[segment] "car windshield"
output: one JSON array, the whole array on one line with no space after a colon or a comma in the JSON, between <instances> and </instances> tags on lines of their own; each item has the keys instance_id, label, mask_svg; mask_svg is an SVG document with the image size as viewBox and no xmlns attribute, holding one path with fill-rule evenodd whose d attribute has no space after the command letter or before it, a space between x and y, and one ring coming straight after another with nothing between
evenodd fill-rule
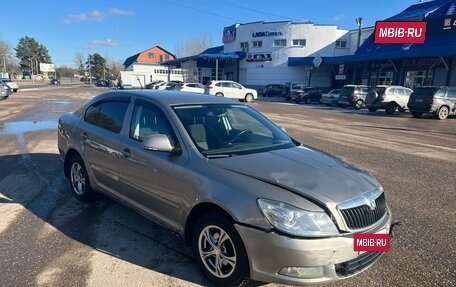
<instances>
[{"instance_id":1,"label":"car windshield","mask_svg":"<svg viewBox=\"0 0 456 287\"><path fill-rule=\"evenodd\" d=\"M203 155L209 158L226 157L242 154L256 153L273 150L293 147L299 144L292 139L281 129L265 117L253 109L245 105L231 104L199 104L197 105L184 105L174 106L173 109L193 141Z\"/></svg>"}]
</instances>

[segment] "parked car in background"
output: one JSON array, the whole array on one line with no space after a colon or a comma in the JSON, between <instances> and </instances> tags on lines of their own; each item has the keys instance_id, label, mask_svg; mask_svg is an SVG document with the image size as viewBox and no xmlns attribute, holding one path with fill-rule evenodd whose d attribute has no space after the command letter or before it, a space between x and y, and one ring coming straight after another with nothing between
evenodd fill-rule
<instances>
[{"instance_id":1,"label":"parked car in background","mask_svg":"<svg viewBox=\"0 0 456 287\"><path fill-rule=\"evenodd\" d=\"M185 92L190 92L208 94L209 92L209 90L203 84L199 83L184 83L180 86L179 90Z\"/></svg>"},{"instance_id":2,"label":"parked car in background","mask_svg":"<svg viewBox=\"0 0 456 287\"><path fill-rule=\"evenodd\" d=\"M294 92L298 91L302 91L303 89L308 87L308 84L301 82L286 82L285 85L287 89L288 93L284 96L286 101L291 101L291 94Z\"/></svg>"},{"instance_id":3,"label":"parked car in background","mask_svg":"<svg viewBox=\"0 0 456 287\"><path fill-rule=\"evenodd\" d=\"M313 102L318 102L319 104L322 94L328 92L329 88L313 87L305 87L307 88L300 89L296 89L291 91L291 100L297 103L299 103L303 102L307 104L311 104Z\"/></svg>"},{"instance_id":4,"label":"parked car in background","mask_svg":"<svg viewBox=\"0 0 456 287\"><path fill-rule=\"evenodd\" d=\"M8 86L2 83L0 83L0 100L4 100L8 98L12 93L13 95L13 90Z\"/></svg>"},{"instance_id":5,"label":"parked car in background","mask_svg":"<svg viewBox=\"0 0 456 287\"><path fill-rule=\"evenodd\" d=\"M209 93L216 96L225 97L229 98L242 100L248 102L250 102L257 98L257 90L247 88L236 82L232 81L211 81L206 84L206 86L209 90Z\"/></svg>"},{"instance_id":6,"label":"parked car in background","mask_svg":"<svg viewBox=\"0 0 456 287\"><path fill-rule=\"evenodd\" d=\"M156 89L161 90L171 90L176 89L180 86L175 82L163 82L165 83L160 83L157 87L156 85Z\"/></svg>"},{"instance_id":7,"label":"parked car in background","mask_svg":"<svg viewBox=\"0 0 456 287\"><path fill-rule=\"evenodd\" d=\"M271 97L274 96L280 96L284 97L289 92L289 88L287 86L280 84L269 84L265 86L260 90L260 94L263 96Z\"/></svg>"},{"instance_id":8,"label":"parked car in background","mask_svg":"<svg viewBox=\"0 0 456 287\"><path fill-rule=\"evenodd\" d=\"M289 284L322 283L344 279L360 273L373 265L385 253L354 251L354 235L361 233L386 235L390 232L392 217L382 186L371 174L324 152L299 143L266 117L249 106L224 98L189 93L142 90L109 92L96 96L76 111L62 115L58 122L58 151L63 162L62 168L74 196L81 201L88 201L94 198L96 192L104 193L182 236L186 244L191 246L197 263L205 276L213 286L242 286L250 278L256 281Z\"/></svg>"},{"instance_id":9,"label":"parked car in background","mask_svg":"<svg viewBox=\"0 0 456 287\"><path fill-rule=\"evenodd\" d=\"M57 78L53 78L50 80L50 84L53 85L60 85L61 84L59 79Z\"/></svg>"},{"instance_id":10,"label":"parked car in background","mask_svg":"<svg viewBox=\"0 0 456 287\"><path fill-rule=\"evenodd\" d=\"M426 86L428 87L415 88L409 99L408 104L407 104L410 111L413 116L418 118L425 114L433 114L436 118L441 120L445 119L450 115L456 115L456 87L442 86L441 87L435 86Z\"/></svg>"},{"instance_id":11,"label":"parked car in background","mask_svg":"<svg viewBox=\"0 0 456 287\"><path fill-rule=\"evenodd\" d=\"M407 105L410 96L413 90L409 88L401 86L385 85L378 85L378 86L371 88L367 94L365 103L370 112L374 112L379 109L384 109L387 114L393 114L397 110L404 112L408 109Z\"/></svg>"},{"instance_id":12,"label":"parked car in background","mask_svg":"<svg viewBox=\"0 0 456 287\"><path fill-rule=\"evenodd\" d=\"M0 78L0 82L4 84L10 88L13 92L17 92L19 88L18 84L17 83L17 82L7 78Z\"/></svg>"},{"instance_id":13,"label":"parked car in background","mask_svg":"<svg viewBox=\"0 0 456 287\"><path fill-rule=\"evenodd\" d=\"M320 103L328 105L333 105L337 104L339 98L339 94L341 90L342 89L332 89L327 93L323 93L321 96Z\"/></svg>"},{"instance_id":14,"label":"parked car in background","mask_svg":"<svg viewBox=\"0 0 456 287\"><path fill-rule=\"evenodd\" d=\"M365 85L346 85L342 87L337 104L338 106L343 107L352 107L357 110L358 110L364 107L365 99L370 87Z\"/></svg>"},{"instance_id":15,"label":"parked car in background","mask_svg":"<svg viewBox=\"0 0 456 287\"><path fill-rule=\"evenodd\" d=\"M161 83L163 83L163 81L157 80L158 81L153 81L149 83L144 86L145 89L155 89L155 86Z\"/></svg>"}]
</instances>

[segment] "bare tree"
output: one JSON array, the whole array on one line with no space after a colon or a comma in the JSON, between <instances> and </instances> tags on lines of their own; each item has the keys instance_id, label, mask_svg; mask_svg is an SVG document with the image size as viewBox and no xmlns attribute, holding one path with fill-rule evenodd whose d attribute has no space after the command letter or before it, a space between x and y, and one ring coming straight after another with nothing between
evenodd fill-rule
<instances>
[{"instance_id":1,"label":"bare tree","mask_svg":"<svg viewBox=\"0 0 456 287\"><path fill-rule=\"evenodd\" d=\"M80 76L83 76L85 72L85 66L86 58L82 53L78 52L77 52L74 57L74 60L76 65L76 69L77 69Z\"/></svg>"},{"instance_id":2,"label":"bare tree","mask_svg":"<svg viewBox=\"0 0 456 287\"><path fill-rule=\"evenodd\" d=\"M106 69L109 75L109 77L120 79L121 78L120 71L123 71L124 67L123 66L123 61L119 60L115 60L108 58L106 58Z\"/></svg>"},{"instance_id":3,"label":"bare tree","mask_svg":"<svg viewBox=\"0 0 456 287\"><path fill-rule=\"evenodd\" d=\"M197 35L186 40L179 40L175 45L175 53L177 58L183 57L197 55L202 52L208 48L212 47L213 44L211 35L207 31L203 31Z\"/></svg>"},{"instance_id":4,"label":"bare tree","mask_svg":"<svg viewBox=\"0 0 456 287\"><path fill-rule=\"evenodd\" d=\"M20 71L17 58L15 58L12 47L9 43L5 41L0 39L0 72L2 73L6 73L15 74L20 72Z\"/></svg>"}]
</instances>

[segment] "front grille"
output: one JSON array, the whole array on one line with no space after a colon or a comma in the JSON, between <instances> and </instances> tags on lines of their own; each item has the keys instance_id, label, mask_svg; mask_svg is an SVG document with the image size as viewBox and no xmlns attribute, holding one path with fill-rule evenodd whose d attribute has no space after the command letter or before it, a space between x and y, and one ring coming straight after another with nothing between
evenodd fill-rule
<instances>
[{"instance_id":1,"label":"front grille","mask_svg":"<svg viewBox=\"0 0 456 287\"><path fill-rule=\"evenodd\" d=\"M381 252L367 252L354 259L341 263L335 265L336 274L341 277L345 277L353 275L358 273L362 271L370 266L384 254Z\"/></svg>"},{"instance_id":2,"label":"front grille","mask_svg":"<svg viewBox=\"0 0 456 287\"><path fill-rule=\"evenodd\" d=\"M365 228L372 225L378 221L383 217L386 212L386 202L385 197L383 193L375 199L376 206L374 210L373 210L366 204L358 206L351 208L343 209L339 209L345 221L348 228L352 230L356 230Z\"/></svg>"}]
</instances>

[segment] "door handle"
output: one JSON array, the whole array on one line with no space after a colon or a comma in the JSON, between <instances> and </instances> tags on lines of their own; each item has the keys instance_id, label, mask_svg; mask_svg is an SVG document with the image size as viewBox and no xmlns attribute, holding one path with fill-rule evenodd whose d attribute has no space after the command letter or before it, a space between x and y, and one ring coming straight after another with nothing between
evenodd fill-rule
<instances>
[{"instance_id":1,"label":"door handle","mask_svg":"<svg viewBox=\"0 0 456 287\"><path fill-rule=\"evenodd\" d=\"M127 158L131 157L131 154L130 149L126 148L125 147L122 151L122 153L125 158Z\"/></svg>"}]
</instances>

